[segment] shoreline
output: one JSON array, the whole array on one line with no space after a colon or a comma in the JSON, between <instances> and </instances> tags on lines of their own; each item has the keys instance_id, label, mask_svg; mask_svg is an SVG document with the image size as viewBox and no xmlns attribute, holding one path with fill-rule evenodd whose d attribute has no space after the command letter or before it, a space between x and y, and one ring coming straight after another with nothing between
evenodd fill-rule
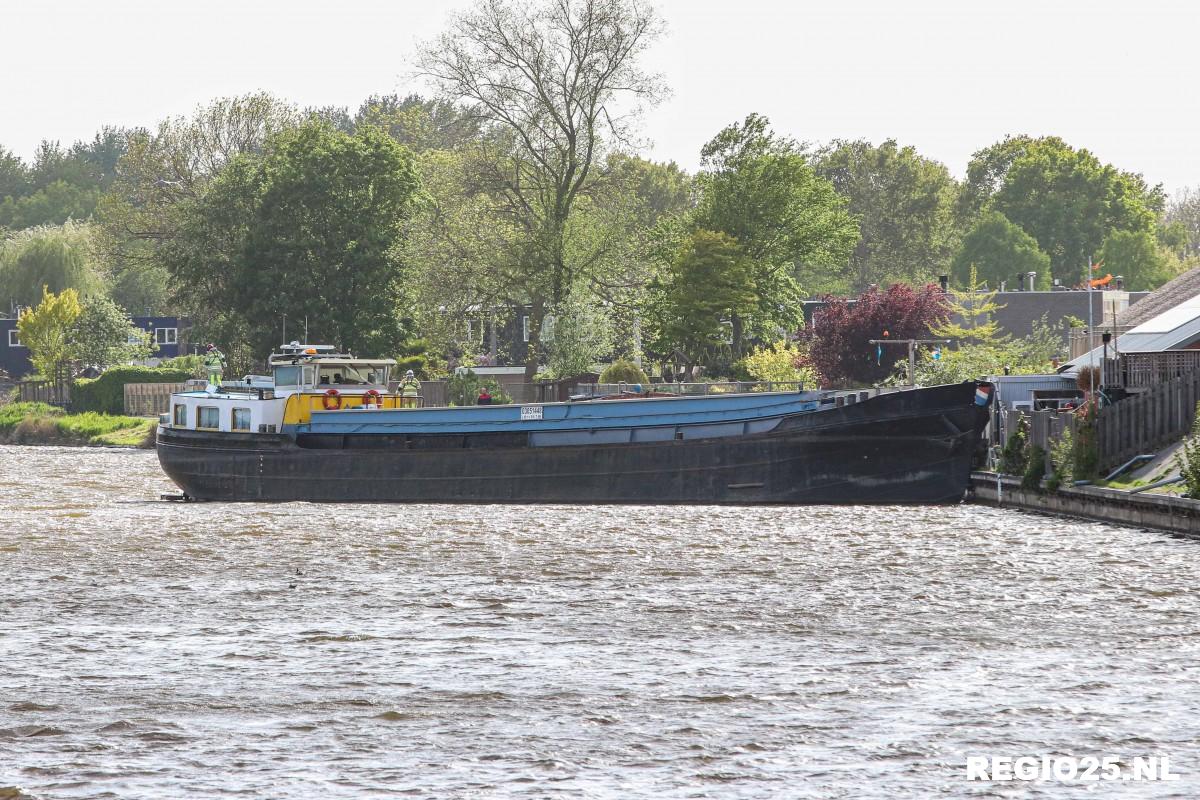
<instances>
[{"instance_id":1,"label":"shoreline","mask_svg":"<svg viewBox=\"0 0 1200 800\"><path fill-rule=\"evenodd\" d=\"M1089 520L1121 525L1153 529L1200 539L1200 500L1169 495L1140 493L1091 486L1061 487L1056 492L1044 492L1021 489L1021 478L989 472L976 471L971 474L967 502L1003 508L1014 508L1050 516Z\"/></svg>"},{"instance_id":2,"label":"shoreline","mask_svg":"<svg viewBox=\"0 0 1200 800\"><path fill-rule=\"evenodd\" d=\"M152 449L157 420L150 418L118 416L88 412L69 415L59 408L39 403L12 403L0 406L0 444L22 446L98 447L132 449Z\"/></svg>"}]
</instances>

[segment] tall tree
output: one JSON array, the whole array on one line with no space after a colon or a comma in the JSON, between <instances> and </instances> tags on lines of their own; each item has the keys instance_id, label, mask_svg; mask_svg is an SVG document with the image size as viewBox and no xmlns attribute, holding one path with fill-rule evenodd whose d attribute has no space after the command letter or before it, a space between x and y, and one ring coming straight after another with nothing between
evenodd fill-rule
<instances>
[{"instance_id":1,"label":"tall tree","mask_svg":"<svg viewBox=\"0 0 1200 800\"><path fill-rule=\"evenodd\" d=\"M480 117L471 110L449 100L424 98L416 94L410 94L402 98L396 94L370 96L360 107L353 120L354 126L371 125L382 128L397 141L418 154L428 150L451 150L478 139L481 131Z\"/></svg>"},{"instance_id":2,"label":"tall tree","mask_svg":"<svg viewBox=\"0 0 1200 800\"><path fill-rule=\"evenodd\" d=\"M1110 233L1105 239L1099 254L1105 274L1119 275L1123 277L1125 287L1131 291L1152 291L1175 276L1172 267L1175 263L1161 247L1153 234L1145 231L1134 232L1117 230Z\"/></svg>"},{"instance_id":3,"label":"tall tree","mask_svg":"<svg viewBox=\"0 0 1200 800\"><path fill-rule=\"evenodd\" d=\"M48 378L54 375L57 367L70 360L73 354L71 339L71 329L81 312L78 294L72 289L67 289L58 294L43 289L41 301L35 307L24 309L18 318L17 327L19 338L23 345L29 349L31 362L38 373Z\"/></svg>"},{"instance_id":4,"label":"tall tree","mask_svg":"<svg viewBox=\"0 0 1200 800\"><path fill-rule=\"evenodd\" d=\"M1178 225L1183 229L1185 238L1184 245L1185 255L1189 257L1200 255L1200 187L1186 188L1171 197L1166 213L1166 221L1170 224Z\"/></svg>"},{"instance_id":5,"label":"tall tree","mask_svg":"<svg viewBox=\"0 0 1200 800\"><path fill-rule=\"evenodd\" d=\"M1005 282L1014 289L1018 286L1018 275L1037 272L1037 288L1047 289L1051 288L1050 258L1039 249L1035 240L999 212L992 211L983 213L964 239L952 262L951 275L955 287L968 287L976 280L984 282L990 288L997 289ZM978 278L971 278L974 272Z\"/></svg>"},{"instance_id":6,"label":"tall tree","mask_svg":"<svg viewBox=\"0 0 1200 800\"><path fill-rule=\"evenodd\" d=\"M69 336L72 357L85 365L103 369L113 365L150 357L153 351L150 333L133 325L129 315L110 299L100 294L83 301L81 312L70 327Z\"/></svg>"},{"instance_id":7,"label":"tall tree","mask_svg":"<svg viewBox=\"0 0 1200 800\"><path fill-rule=\"evenodd\" d=\"M945 273L958 239L953 210L959 187L943 164L919 156L913 147L899 147L893 139L876 146L866 141L838 141L822 150L814 164L817 174L830 181L841 195L848 199L850 213L858 219L860 238L850 258L850 272L854 287L860 290L871 284L884 284L899 280L921 283L930 281Z\"/></svg>"},{"instance_id":8,"label":"tall tree","mask_svg":"<svg viewBox=\"0 0 1200 800\"><path fill-rule=\"evenodd\" d=\"M1055 136L1035 140L1020 136L983 151L990 163L980 184L989 189L998 184L983 206L1002 213L1037 241L1040 249L1049 256L1053 275L1068 286L1084 281L1088 259L1098 253L1106 235L1113 230L1153 232L1165 201L1161 187L1148 187L1142 177L1105 164L1085 149L1074 149ZM974 160L968 178L970 184L972 170L981 167Z\"/></svg>"},{"instance_id":9,"label":"tall tree","mask_svg":"<svg viewBox=\"0 0 1200 800\"><path fill-rule=\"evenodd\" d=\"M401 274L395 261L403 221L409 214L419 182L410 153L376 128L367 127L350 137L321 122L314 121L273 136L263 157L238 156L224 169L189 212L166 254L182 303L218 342L242 335L256 356L265 356L278 341L284 313L295 326L307 317L310 336L355 351L373 354L396 354L409 336L405 323ZM232 315L234 327L223 331L219 327Z\"/></svg>"},{"instance_id":10,"label":"tall tree","mask_svg":"<svg viewBox=\"0 0 1200 800\"><path fill-rule=\"evenodd\" d=\"M757 309L749 314L741 308L732 317L733 355L736 360L744 355L747 333L776 334L768 328L793 326L800 293L797 279L843 271L858 236L857 224L847 210L847 203L828 181L818 176L808 164L797 142L773 134L768 118L752 113L742 122L724 128L701 150L703 172L696 178L702 195L694 217L699 228L722 232L736 240L753 266L755 286L760 293Z\"/></svg>"},{"instance_id":11,"label":"tall tree","mask_svg":"<svg viewBox=\"0 0 1200 800\"><path fill-rule=\"evenodd\" d=\"M93 229L87 224L69 223L59 226L43 226L24 230L12 235L0 245L0 309L7 310L14 306L31 306L41 301L45 287L55 295L71 288L84 296L104 293L104 279L93 249Z\"/></svg>"},{"instance_id":12,"label":"tall tree","mask_svg":"<svg viewBox=\"0 0 1200 800\"><path fill-rule=\"evenodd\" d=\"M662 92L661 80L640 70L639 59L661 29L654 10L639 0L546 0L535 6L516 5L502 0L480 0L471 10L455 16L448 31L423 47L417 62L423 75L435 85L444 99L471 104L483 123L487 136L476 163L480 184L522 233L517 261L522 266L524 290L531 307L531 333L526 375L532 379L542 354L538 339L547 309L563 301L580 276L568 253L568 224L578 199L590 189L594 168L609 147L629 145L637 108L656 101Z\"/></svg>"},{"instance_id":13,"label":"tall tree","mask_svg":"<svg viewBox=\"0 0 1200 800\"><path fill-rule=\"evenodd\" d=\"M666 360L679 359L688 371L697 364L717 362L729 363L733 360L727 351L722 359L719 353L729 350L729 320L735 316L752 314L759 302L759 288L756 284L756 266L736 240L724 233L700 229L693 232L679 251L666 272L651 284L650 320L653 328L652 349Z\"/></svg>"}]
</instances>

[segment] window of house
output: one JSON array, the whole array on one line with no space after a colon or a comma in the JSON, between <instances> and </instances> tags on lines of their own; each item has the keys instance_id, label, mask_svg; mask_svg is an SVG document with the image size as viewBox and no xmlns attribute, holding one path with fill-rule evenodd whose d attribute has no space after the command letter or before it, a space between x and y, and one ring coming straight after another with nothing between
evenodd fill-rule
<instances>
[{"instance_id":1,"label":"window of house","mask_svg":"<svg viewBox=\"0 0 1200 800\"><path fill-rule=\"evenodd\" d=\"M19 332L16 328L8 330L8 346L13 347L19 347L23 346L19 340Z\"/></svg>"},{"instance_id":2,"label":"window of house","mask_svg":"<svg viewBox=\"0 0 1200 800\"><path fill-rule=\"evenodd\" d=\"M177 344L177 328L155 328L155 343L159 345Z\"/></svg>"},{"instance_id":3,"label":"window of house","mask_svg":"<svg viewBox=\"0 0 1200 800\"><path fill-rule=\"evenodd\" d=\"M182 404L175 404L173 407L173 425L180 427L186 427L186 405Z\"/></svg>"},{"instance_id":4,"label":"window of house","mask_svg":"<svg viewBox=\"0 0 1200 800\"><path fill-rule=\"evenodd\" d=\"M554 337L555 319L554 315L547 315L544 319L542 325L542 340L548 342L552 342Z\"/></svg>"},{"instance_id":5,"label":"window of house","mask_svg":"<svg viewBox=\"0 0 1200 800\"><path fill-rule=\"evenodd\" d=\"M522 335L523 341L528 342L530 339L530 316L522 316Z\"/></svg>"},{"instance_id":6,"label":"window of house","mask_svg":"<svg viewBox=\"0 0 1200 800\"><path fill-rule=\"evenodd\" d=\"M197 428L219 429L219 409L216 407L198 407L197 412Z\"/></svg>"},{"instance_id":7,"label":"window of house","mask_svg":"<svg viewBox=\"0 0 1200 800\"><path fill-rule=\"evenodd\" d=\"M232 408L231 429L235 431L249 431L251 428L251 410L248 408Z\"/></svg>"}]
</instances>

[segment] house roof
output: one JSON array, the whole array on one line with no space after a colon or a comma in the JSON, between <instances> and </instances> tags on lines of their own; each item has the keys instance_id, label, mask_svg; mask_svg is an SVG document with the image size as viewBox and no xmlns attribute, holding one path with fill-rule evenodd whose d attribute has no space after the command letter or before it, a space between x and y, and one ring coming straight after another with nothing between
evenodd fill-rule
<instances>
[{"instance_id":1,"label":"house roof","mask_svg":"<svg viewBox=\"0 0 1200 800\"><path fill-rule=\"evenodd\" d=\"M1162 303L1155 304L1159 312L1145 319L1127 332L1117 337L1115 347L1122 352L1159 352L1184 348L1200 339L1200 275L1195 284L1181 283L1172 289L1171 294L1176 298L1175 302L1164 307ZM1099 347L1071 361L1062 368L1059 372L1075 373L1081 366L1098 364L1104 348ZM1149 304L1157 297L1157 291L1138 305ZM1192 293L1186 295L1186 289L1189 285ZM1198 268L1190 273L1200 273Z\"/></svg>"},{"instance_id":2,"label":"house roof","mask_svg":"<svg viewBox=\"0 0 1200 800\"><path fill-rule=\"evenodd\" d=\"M1117 326L1122 327L1136 327L1162 313L1200 294L1200 266L1180 274L1123 311L1117 316Z\"/></svg>"}]
</instances>

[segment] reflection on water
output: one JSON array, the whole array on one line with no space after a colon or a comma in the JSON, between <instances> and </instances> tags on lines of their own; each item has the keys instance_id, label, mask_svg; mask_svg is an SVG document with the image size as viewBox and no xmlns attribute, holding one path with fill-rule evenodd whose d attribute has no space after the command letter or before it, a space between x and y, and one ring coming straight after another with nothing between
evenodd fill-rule
<instances>
[{"instance_id":1,"label":"reflection on water","mask_svg":"<svg viewBox=\"0 0 1200 800\"><path fill-rule=\"evenodd\" d=\"M0 447L0 783L34 797L548 797L896 797L973 796L1065 797L1088 788L1061 784L983 785L965 782L966 755L1169 755L1183 782L1121 785L1122 797L1196 797L1199 774L1196 587L1200 585L1200 544L1149 532L979 508L750 508L173 504L155 500L169 486L150 452Z\"/></svg>"}]
</instances>

